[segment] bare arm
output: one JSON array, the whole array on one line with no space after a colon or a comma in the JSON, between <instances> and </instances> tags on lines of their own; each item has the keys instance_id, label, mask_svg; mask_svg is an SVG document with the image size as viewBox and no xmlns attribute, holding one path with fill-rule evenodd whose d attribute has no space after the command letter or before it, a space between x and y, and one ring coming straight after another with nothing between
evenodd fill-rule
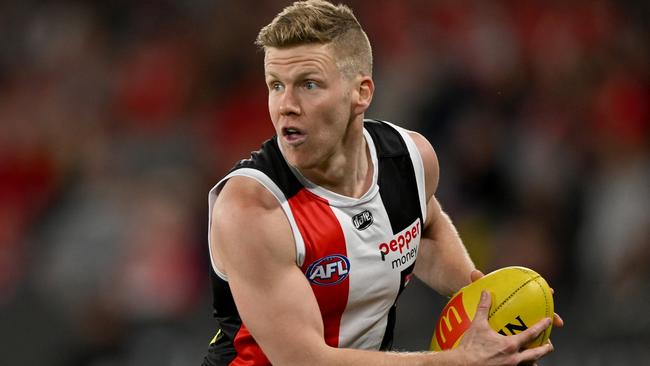
<instances>
[{"instance_id":1,"label":"bare arm","mask_svg":"<svg viewBox=\"0 0 650 366\"><path fill-rule=\"evenodd\" d=\"M424 224L424 229L414 273L427 284L441 294L450 295L462 287L470 283L470 274L475 268L453 224L447 214L443 211L434 195L438 182L439 175L438 160L432 147L426 139L417 133L410 133L422 157L425 173L426 196L428 200L427 205L427 217Z\"/></svg>"},{"instance_id":2,"label":"bare arm","mask_svg":"<svg viewBox=\"0 0 650 366\"><path fill-rule=\"evenodd\" d=\"M427 211L427 219L425 223L418 258L415 269L415 275L441 294L452 294L462 287L483 276L481 272L477 271L448 215L443 211L434 195L439 180L439 168L437 158L432 146L424 137L417 133L411 131L411 136L416 144L422 157L425 171L425 177L426 193L428 198ZM553 327L563 327L564 323L561 317L555 312L553 319Z\"/></svg>"}]
</instances>

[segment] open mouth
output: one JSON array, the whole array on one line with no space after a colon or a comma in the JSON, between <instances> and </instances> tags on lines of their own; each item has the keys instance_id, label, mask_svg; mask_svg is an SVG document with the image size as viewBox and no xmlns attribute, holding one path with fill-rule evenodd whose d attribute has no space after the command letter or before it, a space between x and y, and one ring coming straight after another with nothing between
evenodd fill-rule
<instances>
[{"instance_id":1,"label":"open mouth","mask_svg":"<svg viewBox=\"0 0 650 366\"><path fill-rule=\"evenodd\" d=\"M303 141L305 136L302 131L296 128L292 127L286 127L282 129L282 135L287 142L292 143L298 143Z\"/></svg>"}]
</instances>

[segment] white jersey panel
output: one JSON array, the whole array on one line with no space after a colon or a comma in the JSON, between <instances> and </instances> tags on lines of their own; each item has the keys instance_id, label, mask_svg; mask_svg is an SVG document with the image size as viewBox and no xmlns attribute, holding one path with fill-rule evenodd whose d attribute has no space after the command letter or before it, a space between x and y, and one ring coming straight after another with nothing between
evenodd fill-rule
<instances>
[{"instance_id":1,"label":"white jersey panel","mask_svg":"<svg viewBox=\"0 0 650 366\"><path fill-rule=\"evenodd\" d=\"M373 200L359 207L332 208L340 223L345 237L348 257L350 264L348 304L341 318L339 338L340 346L343 347L379 350L386 329L388 312L393 304L400 285L400 278L392 273L387 272L382 265L381 255L377 247L387 232L391 232L391 228L387 213L382 204L380 196L376 195ZM369 227L363 230L356 229L351 218L367 210L372 214L373 222Z\"/></svg>"},{"instance_id":2,"label":"white jersey panel","mask_svg":"<svg viewBox=\"0 0 650 366\"><path fill-rule=\"evenodd\" d=\"M402 284L402 272L415 263L420 241L420 224L418 219L400 233L391 236L391 224L380 195L376 195L371 201L359 206L342 208L332 207L344 233L350 266L348 303L341 319L339 338L340 346L363 349L379 349L387 327L388 314L398 295ZM357 229L353 221L354 217L367 211L371 214L372 224L361 230Z\"/></svg>"}]
</instances>

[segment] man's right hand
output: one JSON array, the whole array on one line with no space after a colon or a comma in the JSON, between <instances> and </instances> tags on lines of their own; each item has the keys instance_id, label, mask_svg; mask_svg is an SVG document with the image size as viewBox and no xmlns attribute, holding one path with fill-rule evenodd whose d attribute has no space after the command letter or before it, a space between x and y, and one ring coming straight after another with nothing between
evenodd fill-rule
<instances>
[{"instance_id":1,"label":"man's right hand","mask_svg":"<svg viewBox=\"0 0 650 366\"><path fill-rule=\"evenodd\" d=\"M554 350L550 342L534 348L526 349L525 347L538 337L551 323L551 319L547 318L541 320L526 330L518 334L510 336L504 336L499 334L491 328L488 322L488 315L491 304L491 297L487 291L483 291L472 325L465 333L456 350L465 357L467 365L501 366L508 365L518 365L522 363L533 363Z\"/></svg>"}]
</instances>

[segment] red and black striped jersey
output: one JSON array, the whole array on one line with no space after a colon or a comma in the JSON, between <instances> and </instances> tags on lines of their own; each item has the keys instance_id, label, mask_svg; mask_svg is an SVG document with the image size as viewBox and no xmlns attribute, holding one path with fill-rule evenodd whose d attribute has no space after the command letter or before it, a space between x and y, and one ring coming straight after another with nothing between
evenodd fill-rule
<instances>
[{"instance_id":1,"label":"red and black striped jersey","mask_svg":"<svg viewBox=\"0 0 650 366\"><path fill-rule=\"evenodd\" d=\"M324 325L324 338L327 344L334 347L379 350L391 349L397 298L410 279L415 263L426 213L426 202L423 163L417 148L406 130L386 122L374 120L364 120L364 136L368 145L374 167L372 184L366 193L358 198L350 198L327 190L310 182L286 162L275 137L265 142L259 151L253 153L250 159L242 160L209 193L210 216L218 193L228 179L234 176L245 176L255 180L268 189L278 200L290 224L297 253L296 264L302 271L309 282L319 305ZM203 365L269 365L269 362L241 320L229 289L227 279L213 264L211 273L214 301L214 313L219 329L209 348ZM210 217L210 222L220 218Z\"/></svg>"}]
</instances>

